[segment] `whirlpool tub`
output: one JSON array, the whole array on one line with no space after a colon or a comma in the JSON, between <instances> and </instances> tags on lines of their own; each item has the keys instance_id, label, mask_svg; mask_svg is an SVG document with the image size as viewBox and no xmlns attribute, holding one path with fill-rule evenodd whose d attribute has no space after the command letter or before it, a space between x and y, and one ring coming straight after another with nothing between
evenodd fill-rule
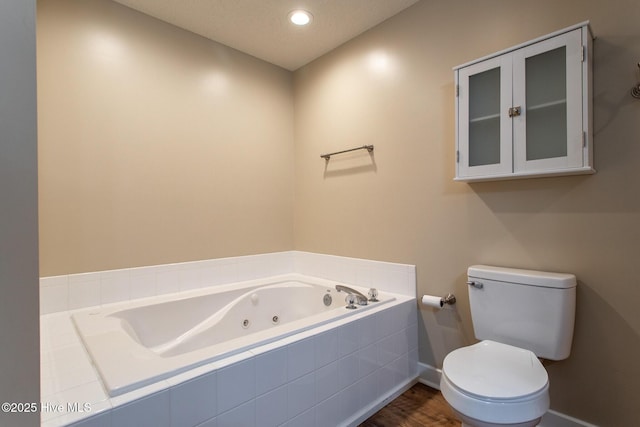
<instances>
[{"instance_id":1,"label":"whirlpool tub","mask_svg":"<svg viewBox=\"0 0 640 427\"><path fill-rule=\"evenodd\" d=\"M334 283L305 276L289 275L270 278L266 281L254 281L196 291L186 296L166 296L151 303L139 302L100 307L76 312L72 317L78 332L110 396L115 396L178 374L185 371L286 337L386 303L395 299L393 295L381 293L377 301L351 309L346 309L345 292L338 292Z\"/></svg>"}]
</instances>

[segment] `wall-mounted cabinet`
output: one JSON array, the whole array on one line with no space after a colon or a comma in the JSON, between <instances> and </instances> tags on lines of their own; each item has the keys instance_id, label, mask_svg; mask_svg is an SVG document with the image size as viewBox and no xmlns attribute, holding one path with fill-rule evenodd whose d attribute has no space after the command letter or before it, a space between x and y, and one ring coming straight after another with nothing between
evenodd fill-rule
<instances>
[{"instance_id":1,"label":"wall-mounted cabinet","mask_svg":"<svg viewBox=\"0 0 640 427\"><path fill-rule=\"evenodd\" d=\"M587 22L583 23L475 61L454 68L456 89L456 181L474 181L510 179L556 175L594 174L593 163L591 111L592 100L591 79L592 36Z\"/></svg>"}]
</instances>

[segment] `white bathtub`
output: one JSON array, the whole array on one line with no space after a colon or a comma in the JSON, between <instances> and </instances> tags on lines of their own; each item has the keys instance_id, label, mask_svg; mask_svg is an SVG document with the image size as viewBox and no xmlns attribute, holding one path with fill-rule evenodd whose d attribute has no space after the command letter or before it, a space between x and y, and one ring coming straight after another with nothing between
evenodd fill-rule
<instances>
[{"instance_id":1,"label":"white bathtub","mask_svg":"<svg viewBox=\"0 0 640 427\"><path fill-rule=\"evenodd\" d=\"M334 282L297 275L271 277L268 281L254 281L192 292L187 296L174 297L168 296L162 298L163 302L116 304L74 313L72 317L77 330L97 369L110 396L122 394L193 368L282 338L357 313L380 306L395 299L393 295L382 293L378 296L379 301L353 309L345 309L345 293L336 291Z\"/></svg>"}]
</instances>

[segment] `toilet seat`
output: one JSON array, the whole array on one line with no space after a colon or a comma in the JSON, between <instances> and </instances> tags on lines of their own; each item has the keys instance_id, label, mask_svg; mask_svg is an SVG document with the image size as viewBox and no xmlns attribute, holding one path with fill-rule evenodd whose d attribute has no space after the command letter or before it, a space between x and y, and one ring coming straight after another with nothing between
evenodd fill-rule
<instances>
[{"instance_id":1,"label":"toilet seat","mask_svg":"<svg viewBox=\"0 0 640 427\"><path fill-rule=\"evenodd\" d=\"M531 351L492 341L486 340L479 343L452 351L444 360L442 372L441 389L444 396L451 406L459 412L478 420L497 423L516 423L532 420L540 417L549 409L548 375L541 363Z\"/></svg>"},{"instance_id":2,"label":"toilet seat","mask_svg":"<svg viewBox=\"0 0 640 427\"><path fill-rule=\"evenodd\" d=\"M542 389L548 382L548 374L534 353L528 350L488 340L473 345L455 350L446 357L443 365L443 369L451 382L466 393L481 398L496 400L511 400L525 397Z\"/></svg>"}]
</instances>

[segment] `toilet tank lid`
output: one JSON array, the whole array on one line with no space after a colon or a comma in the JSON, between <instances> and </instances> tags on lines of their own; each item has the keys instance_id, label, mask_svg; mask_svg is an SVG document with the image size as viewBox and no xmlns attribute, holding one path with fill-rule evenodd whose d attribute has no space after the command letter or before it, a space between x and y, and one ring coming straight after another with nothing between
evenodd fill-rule
<instances>
[{"instance_id":1,"label":"toilet tank lid","mask_svg":"<svg viewBox=\"0 0 640 427\"><path fill-rule=\"evenodd\" d=\"M576 287L576 277L572 274L559 273L501 267L482 265L474 265L468 268L468 274L469 278L473 278L491 280L533 286L566 289Z\"/></svg>"}]
</instances>

